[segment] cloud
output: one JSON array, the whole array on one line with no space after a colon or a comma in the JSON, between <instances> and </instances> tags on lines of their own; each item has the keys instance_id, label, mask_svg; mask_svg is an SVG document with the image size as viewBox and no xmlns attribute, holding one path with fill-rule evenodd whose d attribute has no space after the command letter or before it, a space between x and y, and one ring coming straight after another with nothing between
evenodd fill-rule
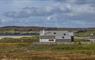
<instances>
[{"instance_id":1,"label":"cloud","mask_svg":"<svg viewBox=\"0 0 95 60\"><path fill-rule=\"evenodd\" d=\"M17 25L21 24L23 25L25 24L30 25L34 24L33 25L37 24L36 25L38 24L42 26L45 23L42 24L40 21L45 21L46 21L48 26L52 25L54 24L55 26L58 25L51 22L55 22L57 21L59 26L64 26L65 24L66 28L68 26L76 27L79 26L77 27L85 26L83 27L88 26L90 26L94 24L93 22L95 22L95 16L94 18L95 14L95 0L47 0L49 1L45 0L27 0L29 1L24 0L24 1L15 0L10 2L12 2L12 4L10 10L6 11L8 10L5 11L3 15L5 18L9 18L8 21L11 17L13 20L8 22L10 23L10 22L15 24ZM35 19L35 23L34 21Z\"/></svg>"},{"instance_id":2,"label":"cloud","mask_svg":"<svg viewBox=\"0 0 95 60\"><path fill-rule=\"evenodd\" d=\"M67 0L60 0L60 1L64 1L66 2L59 3L57 2L58 4L57 5L55 4L45 6L31 7L26 7L22 8L22 10L18 12L19 11L7 12L5 14L6 17L19 18L26 18L34 16L50 16L56 14L61 15L62 14L72 16L76 15L74 16L79 15L81 15L86 13L91 14L95 14L95 7L90 4L86 4L80 5L76 4L76 2L80 2L89 1L87 0L82 1L76 0L69 0L71 1ZM57 0L54 1L59 1Z\"/></svg>"}]
</instances>

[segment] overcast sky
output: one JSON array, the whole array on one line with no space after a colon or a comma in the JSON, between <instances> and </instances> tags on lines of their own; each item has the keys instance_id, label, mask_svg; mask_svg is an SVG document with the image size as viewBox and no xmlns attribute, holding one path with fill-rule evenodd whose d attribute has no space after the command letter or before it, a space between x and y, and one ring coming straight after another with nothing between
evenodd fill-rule
<instances>
[{"instance_id":1,"label":"overcast sky","mask_svg":"<svg viewBox=\"0 0 95 60\"><path fill-rule=\"evenodd\" d=\"M41 26L56 27L74 27L72 28L77 27L95 27L95 0L0 0L0 26Z\"/></svg>"}]
</instances>

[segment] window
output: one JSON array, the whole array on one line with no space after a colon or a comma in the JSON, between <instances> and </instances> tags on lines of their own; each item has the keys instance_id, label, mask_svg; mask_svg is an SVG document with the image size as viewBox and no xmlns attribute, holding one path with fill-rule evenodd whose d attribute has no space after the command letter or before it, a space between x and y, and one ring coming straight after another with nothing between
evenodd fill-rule
<instances>
[{"instance_id":1,"label":"window","mask_svg":"<svg viewBox=\"0 0 95 60\"><path fill-rule=\"evenodd\" d=\"M56 34L56 32L53 33Z\"/></svg>"},{"instance_id":2,"label":"window","mask_svg":"<svg viewBox=\"0 0 95 60\"><path fill-rule=\"evenodd\" d=\"M64 39L64 35L62 38Z\"/></svg>"},{"instance_id":3,"label":"window","mask_svg":"<svg viewBox=\"0 0 95 60\"><path fill-rule=\"evenodd\" d=\"M54 41L54 39L49 39L49 41Z\"/></svg>"},{"instance_id":4,"label":"window","mask_svg":"<svg viewBox=\"0 0 95 60\"><path fill-rule=\"evenodd\" d=\"M65 32L64 35L66 35Z\"/></svg>"}]
</instances>

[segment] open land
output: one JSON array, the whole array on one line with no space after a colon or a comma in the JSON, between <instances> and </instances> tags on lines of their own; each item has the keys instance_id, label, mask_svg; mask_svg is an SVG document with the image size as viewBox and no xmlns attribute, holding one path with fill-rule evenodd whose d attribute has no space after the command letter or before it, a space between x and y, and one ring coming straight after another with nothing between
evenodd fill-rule
<instances>
[{"instance_id":1,"label":"open land","mask_svg":"<svg viewBox=\"0 0 95 60\"><path fill-rule=\"evenodd\" d=\"M38 44L32 44L35 42L39 42L39 38L38 35L26 36L23 36L18 38L18 36L13 36L16 38L9 37L5 37L0 39L0 60L95 60L95 43L89 42L89 44L83 44L83 42L86 43L88 43L87 37L88 39L91 33L93 33L94 35L95 31L94 29L86 30L83 29L83 30L80 31L80 30L77 31L75 35L76 36L75 38L75 42L72 43L74 44L50 44L52 43L48 44L42 44L38 45L40 44L36 45ZM17 30L19 28L15 29L11 29L13 28L7 29L9 28L3 28L5 29L0 29L1 36L3 33L3 35L10 34L12 35L17 34L22 34L20 35L24 34L26 35L26 33L31 33L33 29L29 29L28 31L26 30L27 31L23 31L23 29ZM25 27L24 29L26 29Z\"/></svg>"}]
</instances>

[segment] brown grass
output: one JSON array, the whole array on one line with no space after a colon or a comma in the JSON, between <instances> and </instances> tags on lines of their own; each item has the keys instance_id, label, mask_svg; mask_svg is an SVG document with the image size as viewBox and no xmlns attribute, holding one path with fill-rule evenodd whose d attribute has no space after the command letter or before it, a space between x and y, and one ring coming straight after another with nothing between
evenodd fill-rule
<instances>
[{"instance_id":1,"label":"brown grass","mask_svg":"<svg viewBox=\"0 0 95 60\"><path fill-rule=\"evenodd\" d=\"M39 52L35 51L37 52L33 52L29 53L31 52L23 53L0 53L0 60L4 59L9 60L17 60L15 59L20 60L95 60L95 55L91 55L81 54L74 53L76 54L72 53L74 54L65 53L61 53L51 52Z\"/></svg>"}]
</instances>

